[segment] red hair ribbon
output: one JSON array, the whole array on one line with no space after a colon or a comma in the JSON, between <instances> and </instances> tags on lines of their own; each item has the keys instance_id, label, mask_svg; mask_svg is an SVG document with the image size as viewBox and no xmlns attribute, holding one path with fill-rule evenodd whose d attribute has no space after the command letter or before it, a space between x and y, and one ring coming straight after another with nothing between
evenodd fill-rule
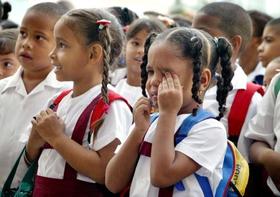
<instances>
[{"instance_id":1,"label":"red hair ribbon","mask_svg":"<svg viewBox=\"0 0 280 197\"><path fill-rule=\"evenodd\" d=\"M99 20L95 23L99 25L99 29L101 30L105 27L109 27L107 26L111 24L111 21L104 19L100 19L102 20Z\"/></svg>"}]
</instances>

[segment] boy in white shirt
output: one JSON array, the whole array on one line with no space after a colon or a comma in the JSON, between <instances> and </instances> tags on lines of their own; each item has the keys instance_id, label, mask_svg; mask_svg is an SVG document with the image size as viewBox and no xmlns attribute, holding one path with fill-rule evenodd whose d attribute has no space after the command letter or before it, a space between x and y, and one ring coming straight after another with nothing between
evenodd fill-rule
<instances>
[{"instance_id":1,"label":"boy in white shirt","mask_svg":"<svg viewBox=\"0 0 280 197\"><path fill-rule=\"evenodd\" d=\"M12 76L0 81L0 123L1 127L0 132L0 187L2 187L9 173L26 142L28 138L27 130L33 116L37 114L54 95L66 88L71 88L71 84L58 82L53 71L53 66L50 61L49 54L55 45L53 34L53 28L56 22L67 10L54 3L42 3L34 6L29 9L23 19L20 29L20 33L16 45L16 55L22 67ZM16 186L20 177L16 176L14 183Z\"/></svg>"}]
</instances>

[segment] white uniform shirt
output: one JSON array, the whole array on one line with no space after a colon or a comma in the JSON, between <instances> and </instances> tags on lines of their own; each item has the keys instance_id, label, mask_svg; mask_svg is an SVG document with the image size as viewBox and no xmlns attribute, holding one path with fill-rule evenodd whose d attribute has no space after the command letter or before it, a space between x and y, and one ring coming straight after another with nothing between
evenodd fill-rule
<instances>
[{"instance_id":1,"label":"white uniform shirt","mask_svg":"<svg viewBox=\"0 0 280 197\"><path fill-rule=\"evenodd\" d=\"M57 82L55 74L52 70L46 78L39 84L28 94L27 93L21 76L22 72L22 68L19 68L13 76L0 80L0 126L1 124L0 133L0 186L1 188L11 169L28 139L27 133L32 117L38 114L45 106L49 99L59 92L66 88L68 89L72 88L72 83L67 83ZM14 181L15 184L18 180L18 176Z\"/></svg>"},{"instance_id":2,"label":"white uniform shirt","mask_svg":"<svg viewBox=\"0 0 280 197\"><path fill-rule=\"evenodd\" d=\"M99 129L96 136L94 137L94 141L89 144L88 141L88 134L90 130L88 125L83 141L83 146L88 149L93 149L91 150L97 151L101 149L110 143L117 137L122 143L128 134L128 130L132 123L132 114L129 108L126 103L120 100L118 100L113 102L110 106L109 110L102 125ZM83 94L77 97L71 98L72 92L65 96L59 104L57 111L57 115L64 121L65 125L65 134L70 137L71 136L78 119L84 110L96 96L98 96L101 91L101 84L92 88ZM64 170L66 162L62 156L54 149L44 149L39 159L39 165L37 174L44 177L54 178L58 179L62 179L64 174ZM77 179L89 182L95 182L87 177L80 174L78 174ZM110 89L114 89L111 86Z\"/></svg>"},{"instance_id":3,"label":"white uniform shirt","mask_svg":"<svg viewBox=\"0 0 280 197\"><path fill-rule=\"evenodd\" d=\"M266 92L261 102L258 104L258 108L256 116L250 121L249 125L248 130L245 134L245 136L252 139L266 142L275 152L280 152L280 114L280 92L276 98L274 91L274 86L276 82L280 77L280 74L277 74L273 79ZM272 190L276 195L280 196L280 192L276 188L273 183L269 177L268 184Z\"/></svg>"},{"instance_id":4,"label":"white uniform shirt","mask_svg":"<svg viewBox=\"0 0 280 197\"><path fill-rule=\"evenodd\" d=\"M196 172L199 175L208 177L212 191L215 192L219 182L220 182L222 175L222 166L225 154L227 143L227 138L225 129L223 125L215 119L207 119L193 126L189 132L188 136L175 146L175 150L180 152L191 158L202 167ZM150 179L150 172L151 158L141 155L137 164L130 189L130 197L158 197L159 188L152 186ZM191 175L182 180L186 191L178 191L174 187L173 197L200 196L204 195L194 175ZM148 130L144 140L151 143L153 140L158 119L153 122ZM175 133L185 118L190 115L183 114L178 116L177 115Z\"/></svg>"},{"instance_id":5,"label":"white uniform shirt","mask_svg":"<svg viewBox=\"0 0 280 197\"><path fill-rule=\"evenodd\" d=\"M247 79L248 82L252 82L256 79L254 78L259 75L264 76L265 72L265 68L263 67L261 62L259 62L256 67L252 72L247 75L248 78Z\"/></svg>"},{"instance_id":6,"label":"white uniform shirt","mask_svg":"<svg viewBox=\"0 0 280 197\"><path fill-rule=\"evenodd\" d=\"M226 112L225 112L223 117L220 121L224 124L225 127L228 131L228 117L230 110L232 104L238 89L246 89L247 80L247 76L239 65L237 65L232 81L233 88L229 93L226 102ZM244 134L248 127L248 123L253 117L256 113L257 109L257 103L261 100L262 96L257 92L253 95L246 117L243 126L242 126L238 142L238 149L247 160L248 162L248 154L249 146L251 143L250 139L244 138ZM206 91L206 92L203 103L203 108L211 112L217 117L219 113L218 108L218 103L216 100L216 96L217 86L215 86Z\"/></svg>"},{"instance_id":7,"label":"white uniform shirt","mask_svg":"<svg viewBox=\"0 0 280 197\"><path fill-rule=\"evenodd\" d=\"M142 97L142 91L141 87L133 86L132 86L127 83L127 79L123 79L117 84L116 89L117 93L118 93L124 97L129 103L132 107L133 107L135 103L136 103L138 99Z\"/></svg>"}]
</instances>

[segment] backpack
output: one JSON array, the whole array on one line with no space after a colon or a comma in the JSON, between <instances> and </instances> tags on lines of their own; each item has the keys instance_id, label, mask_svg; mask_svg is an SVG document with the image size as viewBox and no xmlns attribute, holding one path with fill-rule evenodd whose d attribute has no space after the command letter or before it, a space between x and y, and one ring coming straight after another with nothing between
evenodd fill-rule
<instances>
[{"instance_id":1,"label":"backpack","mask_svg":"<svg viewBox=\"0 0 280 197\"><path fill-rule=\"evenodd\" d=\"M232 142L228 140L226 152L225 157L223 163L223 174L222 179L219 184L214 194L207 177L199 175L195 173L195 176L202 190L205 197L239 196L243 196L246 188L249 176L249 169L247 161L245 160ZM183 122L178 130L175 135L175 146L179 143L186 137L187 137L189 132L194 125L202 121L211 118L215 118L212 114L202 109L199 109L196 116L191 115L186 118ZM159 196L172 196L173 192L173 187L161 188L160 187ZM151 145L149 148L141 146L140 149L140 154L146 155L146 156L150 155ZM183 183L180 181L173 186L179 191L185 190ZM153 114L151 117L151 122L158 118L158 114Z\"/></svg>"},{"instance_id":2,"label":"backpack","mask_svg":"<svg viewBox=\"0 0 280 197\"><path fill-rule=\"evenodd\" d=\"M264 89L259 85L250 82L247 83L247 88L245 89L239 89L236 94L233 101L228 117L228 139L232 141L235 145L237 145L238 139L244 122L253 96L256 92L260 93L263 97L264 93Z\"/></svg>"}]
</instances>

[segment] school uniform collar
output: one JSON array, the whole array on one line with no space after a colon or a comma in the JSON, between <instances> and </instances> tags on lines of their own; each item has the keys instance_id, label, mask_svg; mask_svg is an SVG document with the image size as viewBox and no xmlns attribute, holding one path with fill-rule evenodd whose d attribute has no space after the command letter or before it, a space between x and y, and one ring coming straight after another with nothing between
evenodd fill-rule
<instances>
[{"instance_id":1,"label":"school uniform collar","mask_svg":"<svg viewBox=\"0 0 280 197\"><path fill-rule=\"evenodd\" d=\"M8 89L15 88L19 85L20 82L22 82L21 77L22 69L20 66L15 73L11 76L7 78L3 79L3 81L6 80L7 82L4 88L2 89L1 94L8 90Z\"/></svg>"},{"instance_id":2,"label":"school uniform collar","mask_svg":"<svg viewBox=\"0 0 280 197\"><path fill-rule=\"evenodd\" d=\"M235 66L236 64L236 69L234 71L234 75L231 81L233 88L233 90L242 89L246 89L247 83L247 76L239 64L236 63Z\"/></svg>"},{"instance_id":3,"label":"school uniform collar","mask_svg":"<svg viewBox=\"0 0 280 197\"><path fill-rule=\"evenodd\" d=\"M231 81L233 88L233 90L244 89L246 89L247 83L247 76L239 64L236 64L236 69L234 71L234 75ZM206 91L205 98L216 97L217 85L214 86L210 88Z\"/></svg>"},{"instance_id":4,"label":"school uniform collar","mask_svg":"<svg viewBox=\"0 0 280 197\"><path fill-rule=\"evenodd\" d=\"M53 69L42 82L35 87L35 89L29 94L33 94L44 90L45 87L50 87L56 89L61 88L63 87L63 83L57 81L54 71ZM6 85L1 92L2 93L3 93L9 89L12 88L20 89L20 86L24 87L23 81L21 76L23 71L23 69L21 66L16 72L15 74L10 77ZM19 90L19 93L23 94L25 93L21 91L23 90Z\"/></svg>"}]
</instances>

